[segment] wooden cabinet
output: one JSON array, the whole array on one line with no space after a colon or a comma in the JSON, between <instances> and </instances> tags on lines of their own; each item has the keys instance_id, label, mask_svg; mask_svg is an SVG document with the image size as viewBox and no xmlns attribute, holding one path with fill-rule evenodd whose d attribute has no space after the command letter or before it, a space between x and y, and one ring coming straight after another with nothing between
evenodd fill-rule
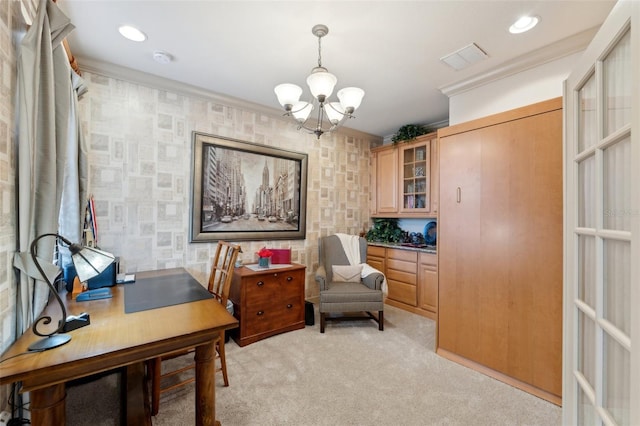
<instances>
[{"instance_id":1,"label":"wooden cabinet","mask_svg":"<svg viewBox=\"0 0 640 426\"><path fill-rule=\"evenodd\" d=\"M372 149L372 154L374 158L371 163L372 170L370 179L371 189L371 216L376 217L435 217L437 213L438 153L436 133L421 136L410 142L400 142L395 145L388 145Z\"/></svg>"},{"instance_id":2,"label":"wooden cabinet","mask_svg":"<svg viewBox=\"0 0 640 426\"><path fill-rule=\"evenodd\" d=\"M398 213L398 153L396 149L385 149L375 153L376 157L376 186L371 189L376 192L376 214Z\"/></svg>"},{"instance_id":3,"label":"wooden cabinet","mask_svg":"<svg viewBox=\"0 0 640 426\"><path fill-rule=\"evenodd\" d=\"M417 277L417 252L406 250L386 248L386 268L385 273L388 286L388 298L405 304L413 307L417 306L417 293L416 289Z\"/></svg>"},{"instance_id":4,"label":"wooden cabinet","mask_svg":"<svg viewBox=\"0 0 640 426\"><path fill-rule=\"evenodd\" d=\"M381 272L384 273L386 265L386 250L384 247L374 246L368 246L367 251L367 264Z\"/></svg>"},{"instance_id":5,"label":"wooden cabinet","mask_svg":"<svg viewBox=\"0 0 640 426\"><path fill-rule=\"evenodd\" d=\"M560 404L562 392L562 231L563 210L562 189L562 99L557 99L440 130L440 208L438 226L439 281L437 353L556 403Z\"/></svg>"},{"instance_id":6,"label":"wooden cabinet","mask_svg":"<svg viewBox=\"0 0 640 426\"><path fill-rule=\"evenodd\" d=\"M241 347L276 334L305 327L304 309L305 275L306 266L294 264L290 267L254 271L247 267L235 268L229 296L234 306L234 314L239 321L239 332L234 333L234 338Z\"/></svg>"},{"instance_id":7,"label":"wooden cabinet","mask_svg":"<svg viewBox=\"0 0 640 426\"><path fill-rule=\"evenodd\" d=\"M388 294L385 302L390 305L436 320L437 310L438 276L436 254L420 252L415 250L393 248L369 245L367 251L367 263L385 274L387 280Z\"/></svg>"},{"instance_id":8,"label":"wooden cabinet","mask_svg":"<svg viewBox=\"0 0 640 426\"><path fill-rule=\"evenodd\" d=\"M418 307L433 314L437 314L438 304L438 279L437 258L436 254L424 253L419 253L417 290L418 300Z\"/></svg>"}]
</instances>

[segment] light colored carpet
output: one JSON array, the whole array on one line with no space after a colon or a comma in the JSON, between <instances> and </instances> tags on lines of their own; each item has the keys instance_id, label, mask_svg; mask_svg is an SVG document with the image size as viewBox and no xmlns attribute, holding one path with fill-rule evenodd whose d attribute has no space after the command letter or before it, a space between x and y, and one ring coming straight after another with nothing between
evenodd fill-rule
<instances>
[{"instance_id":1,"label":"light colored carpet","mask_svg":"<svg viewBox=\"0 0 640 426\"><path fill-rule=\"evenodd\" d=\"M434 353L435 323L431 320L385 305L385 330L380 332L372 321L328 323L325 334L320 334L317 310L315 326L271 337L242 348L231 340L226 346L230 387L223 387L221 372L216 377L216 417L225 425L369 425L378 424L413 425L561 425L561 408L510 386L440 357ZM68 389L67 411L68 425L116 425L119 417L117 378L113 375ZM191 385L163 395L159 414L152 419L155 425L191 425L194 417L194 391Z\"/></svg>"}]
</instances>

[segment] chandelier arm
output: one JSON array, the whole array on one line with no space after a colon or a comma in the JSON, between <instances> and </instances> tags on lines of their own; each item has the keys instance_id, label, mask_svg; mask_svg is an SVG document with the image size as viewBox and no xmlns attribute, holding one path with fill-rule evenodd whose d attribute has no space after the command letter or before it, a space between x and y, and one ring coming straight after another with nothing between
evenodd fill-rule
<instances>
[{"instance_id":1,"label":"chandelier arm","mask_svg":"<svg viewBox=\"0 0 640 426\"><path fill-rule=\"evenodd\" d=\"M296 121L297 126L297 130L304 130L310 134L316 134L318 137L323 134L332 132L339 128L347 120L342 120L335 124L332 124L328 127L317 126L315 127L311 127L306 124L312 118L310 118L301 123Z\"/></svg>"},{"instance_id":2,"label":"chandelier arm","mask_svg":"<svg viewBox=\"0 0 640 426\"><path fill-rule=\"evenodd\" d=\"M342 115L342 117L340 121L341 122L347 118L353 118L353 115L347 111L341 111L332 106L331 102L326 104L334 111Z\"/></svg>"},{"instance_id":3,"label":"chandelier arm","mask_svg":"<svg viewBox=\"0 0 640 426\"><path fill-rule=\"evenodd\" d=\"M329 128L317 128L309 127L306 123L309 119L302 123L296 121L297 127L297 131L302 129L311 134L317 134L320 130L321 134L331 132L339 128L343 124L345 120L342 120L336 124L332 124Z\"/></svg>"},{"instance_id":4,"label":"chandelier arm","mask_svg":"<svg viewBox=\"0 0 640 426\"><path fill-rule=\"evenodd\" d=\"M292 115L301 111L305 109L308 105L306 105L294 111L292 107L286 111L285 115Z\"/></svg>"}]
</instances>

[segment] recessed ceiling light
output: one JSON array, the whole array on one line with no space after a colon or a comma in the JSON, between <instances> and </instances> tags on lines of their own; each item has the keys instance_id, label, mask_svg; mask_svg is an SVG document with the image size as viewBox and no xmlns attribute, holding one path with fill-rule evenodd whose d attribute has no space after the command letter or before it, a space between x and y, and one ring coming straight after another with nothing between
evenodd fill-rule
<instances>
[{"instance_id":1,"label":"recessed ceiling light","mask_svg":"<svg viewBox=\"0 0 640 426\"><path fill-rule=\"evenodd\" d=\"M143 32L136 28L132 26L127 25L123 25L118 28L121 35L126 38L132 41L141 42L146 40L147 36Z\"/></svg>"},{"instance_id":2,"label":"recessed ceiling light","mask_svg":"<svg viewBox=\"0 0 640 426\"><path fill-rule=\"evenodd\" d=\"M528 31L533 28L537 25L539 21L539 17L535 16L523 16L518 19L515 23L510 26L509 31L510 33L515 34L522 33Z\"/></svg>"}]
</instances>

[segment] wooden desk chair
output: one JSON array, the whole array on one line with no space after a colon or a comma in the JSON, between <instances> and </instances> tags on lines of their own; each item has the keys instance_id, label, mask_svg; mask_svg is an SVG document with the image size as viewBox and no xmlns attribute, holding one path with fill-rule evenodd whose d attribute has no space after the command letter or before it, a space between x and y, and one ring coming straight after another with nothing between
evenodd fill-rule
<instances>
[{"instance_id":1,"label":"wooden desk chair","mask_svg":"<svg viewBox=\"0 0 640 426\"><path fill-rule=\"evenodd\" d=\"M208 291L226 308L233 274L233 269L241 247L219 240L214 258L208 283ZM195 368L195 362L179 369L162 373L161 365L163 361L192 353L193 349L170 354L150 360L147 364L151 383L152 415L156 415L159 410L160 394L195 381L195 375L176 383L162 386L162 380ZM216 358L220 358L220 367L215 369L223 372L224 386L229 386L226 365L224 330L222 331L216 342Z\"/></svg>"}]
</instances>

